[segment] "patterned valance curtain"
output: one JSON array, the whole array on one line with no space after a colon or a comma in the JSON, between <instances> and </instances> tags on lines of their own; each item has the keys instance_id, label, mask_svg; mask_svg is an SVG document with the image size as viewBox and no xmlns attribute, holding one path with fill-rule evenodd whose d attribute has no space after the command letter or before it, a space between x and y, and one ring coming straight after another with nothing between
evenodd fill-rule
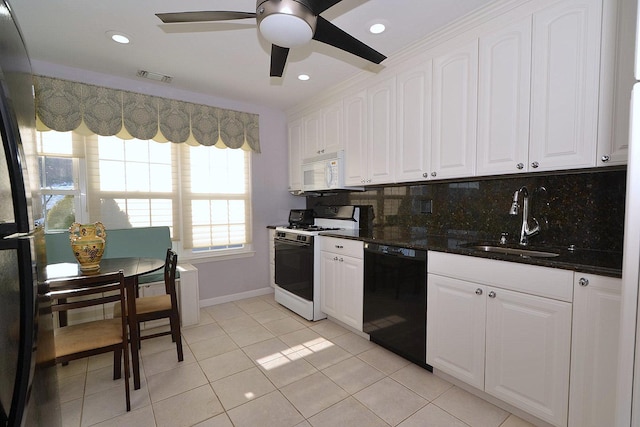
<instances>
[{"instance_id":1,"label":"patterned valance curtain","mask_svg":"<svg viewBox=\"0 0 640 427\"><path fill-rule=\"evenodd\" d=\"M105 136L115 135L123 139L155 140L161 142L186 143L192 145L216 146L222 148L242 149L260 152L259 137L259 115L180 101L42 76L34 76L37 120L38 130L74 131L87 135L95 134Z\"/></svg>"}]
</instances>

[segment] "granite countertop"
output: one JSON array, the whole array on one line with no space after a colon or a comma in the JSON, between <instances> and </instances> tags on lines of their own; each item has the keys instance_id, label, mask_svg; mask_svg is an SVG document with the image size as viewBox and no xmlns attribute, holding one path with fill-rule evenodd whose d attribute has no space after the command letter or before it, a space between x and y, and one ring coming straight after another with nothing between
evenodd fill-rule
<instances>
[{"instance_id":1,"label":"granite countertop","mask_svg":"<svg viewBox=\"0 0 640 427\"><path fill-rule=\"evenodd\" d=\"M549 247L532 245L525 248L531 250L557 252L559 256L551 258L530 257L482 251L468 247L472 244L485 244L495 246L501 246L496 242L488 242L477 239L471 236L450 236L432 235L425 233L419 228L388 227L378 228L372 230L336 231L322 232L320 235L358 240L365 242L391 245L424 250L438 251L527 264L555 268L619 278L622 276L622 253L578 248L571 250L565 247ZM522 248L517 243L504 245L506 247Z\"/></svg>"}]
</instances>

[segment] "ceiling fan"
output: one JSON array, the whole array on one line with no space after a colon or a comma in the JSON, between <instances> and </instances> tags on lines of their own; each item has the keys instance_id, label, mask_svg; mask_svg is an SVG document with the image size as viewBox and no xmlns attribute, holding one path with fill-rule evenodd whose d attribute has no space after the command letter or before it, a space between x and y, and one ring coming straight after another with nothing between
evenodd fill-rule
<instances>
[{"instance_id":1,"label":"ceiling fan","mask_svg":"<svg viewBox=\"0 0 640 427\"><path fill-rule=\"evenodd\" d=\"M270 76L277 77L282 76L290 48L300 46L307 43L312 39L328 44L377 64L383 61L387 57L348 34L319 15L342 0L256 0L256 12L218 11L196 11L172 13L159 13L155 15L165 23L206 22L256 18L260 33L272 44L271 55Z\"/></svg>"}]
</instances>

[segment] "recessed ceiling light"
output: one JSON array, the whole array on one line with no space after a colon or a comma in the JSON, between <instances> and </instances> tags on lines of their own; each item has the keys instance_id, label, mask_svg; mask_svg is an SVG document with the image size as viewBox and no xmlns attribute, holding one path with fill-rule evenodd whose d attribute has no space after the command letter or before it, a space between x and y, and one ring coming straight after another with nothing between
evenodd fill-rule
<instances>
[{"instance_id":1,"label":"recessed ceiling light","mask_svg":"<svg viewBox=\"0 0 640 427\"><path fill-rule=\"evenodd\" d=\"M300 74L298 77L298 79L302 81L306 81L310 79L310 76L306 74Z\"/></svg>"},{"instance_id":2,"label":"recessed ceiling light","mask_svg":"<svg viewBox=\"0 0 640 427\"><path fill-rule=\"evenodd\" d=\"M113 31L108 31L104 34L109 38L115 42L119 43L120 44L129 44L131 40L129 36L121 32Z\"/></svg>"},{"instance_id":3,"label":"recessed ceiling light","mask_svg":"<svg viewBox=\"0 0 640 427\"><path fill-rule=\"evenodd\" d=\"M384 32L386 28L384 24L380 23L375 23L370 26L369 31L373 34L380 34Z\"/></svg>"}]
</instances>

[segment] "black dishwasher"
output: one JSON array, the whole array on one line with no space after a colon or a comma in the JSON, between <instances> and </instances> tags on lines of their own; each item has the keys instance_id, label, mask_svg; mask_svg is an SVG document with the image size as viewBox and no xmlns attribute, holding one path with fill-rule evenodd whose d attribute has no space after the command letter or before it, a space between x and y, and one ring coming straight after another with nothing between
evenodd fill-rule
<instances>
[{"instance_id":1,"label":"black dishwasher","mask_svg":"<svg viewBox=\"0 0 640 427\"><path fill-rule=\"evenodd\" d=\"M366 243L364 251L364 289L363 328L372 341L417 364L430 370L433 369L426 362L427 258L426 251L386 245Z\"/></svg>"}]
</instances>

